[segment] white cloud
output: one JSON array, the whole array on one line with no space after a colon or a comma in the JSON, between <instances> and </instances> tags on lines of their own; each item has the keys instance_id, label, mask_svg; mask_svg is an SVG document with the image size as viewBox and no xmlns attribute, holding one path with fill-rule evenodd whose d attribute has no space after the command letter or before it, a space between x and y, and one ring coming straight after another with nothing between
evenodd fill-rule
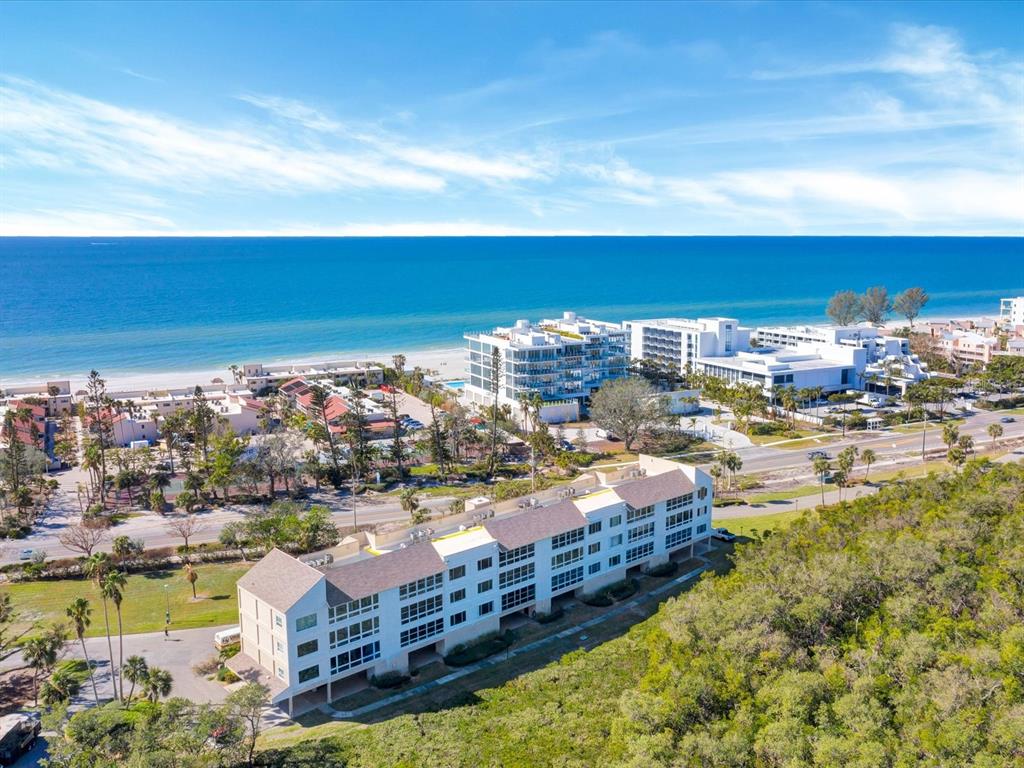
<instances>
[{"instance_id":1,"label":"white cloud","mask_svg":"<svg viewBox=\"0 0 1024 768\"><path fill-rule=\"evenodd\" d=\"M311 130L329 132L336 132L342 129L342 124L330 118L320 111L300 101L271 95L249 94L244 94L236 97L241 101L267 111L279 117L299 124Z\"/></svg>"}]
</instances>

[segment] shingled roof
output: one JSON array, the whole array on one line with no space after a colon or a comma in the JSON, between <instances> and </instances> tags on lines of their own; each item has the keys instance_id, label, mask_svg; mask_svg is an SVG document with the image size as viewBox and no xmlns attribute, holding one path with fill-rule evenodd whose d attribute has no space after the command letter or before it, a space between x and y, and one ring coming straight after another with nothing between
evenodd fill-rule
<instances>
[{"instance_id":1,"label":"shingled roof","mask_svg":"<svg viewBox=\"0 0 1024 768\"><path fill-rule=\"evenodd\" d=\"M639 508L682 495L693 491L695 487L693 483L680 469L651 476L614 487L615 494L632 507Z\"/></svg>"},{"instance_id":2,"label":"shingled roof","mask_svg":"<svg viewBox=\"0 0 1024 768\"><path fill-rule=\"evenodd\" d=\"M333 604L358 599L432 575L443 572L445 568L444 560L429 543L423 542L382 554L378 556L328 569L324 572L330 586L335 589L328 589L329 601Z\"/></svg>"},{"instance_id":3,"label":"shingled roof","mask_svg":"<svg viewBox=\"0 0 1024 768\"><path fill-rule=\"evenodd\" d=\"M507 549L512 549L581 527L586 524L587 520L571 500L564 500L550 506L536 508L506 517L487 520L483 525L488 532L499 544Z\"/></svg>"},{"instance_id":4,"label":"shingled roof","mask_svg":"<svg viewBox=\"0 0 1024 768\"><path fill-rule=\"evenodd\" d=\"M285 612L309 592L323 577L320 572L279 549L274 548L237 581L238 586L281 612Z\"/></svg>"}]
</instances>

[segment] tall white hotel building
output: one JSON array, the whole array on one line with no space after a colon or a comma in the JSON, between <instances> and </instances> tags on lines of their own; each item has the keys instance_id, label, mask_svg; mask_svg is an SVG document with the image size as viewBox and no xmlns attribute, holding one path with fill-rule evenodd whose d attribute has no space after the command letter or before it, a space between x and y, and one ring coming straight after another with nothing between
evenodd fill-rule
<instances>
[{"instance_id":1,"label":"tall white hotel building","mask_svg":"<svg viewBox=\"0 0 1024 768\"><path fill-rule=\"evenodd\" d=\"M711 477L694 467L643 455L632 468L589 473L568 486L528 499L485 505L435 523L438 529L400 530L389 533L359 532L328 552L298 559L275 548L237 582L242 651L228 663L243 679L258 681L270 687L273 703L291 704L301 694L305 702L324 703L387 672L406 672L422 660L501 629L507 616L550 612L560 597L591 593L649 567L673 559L685 559L708 550L712 501Z\"/></svg>"}]
</instances>

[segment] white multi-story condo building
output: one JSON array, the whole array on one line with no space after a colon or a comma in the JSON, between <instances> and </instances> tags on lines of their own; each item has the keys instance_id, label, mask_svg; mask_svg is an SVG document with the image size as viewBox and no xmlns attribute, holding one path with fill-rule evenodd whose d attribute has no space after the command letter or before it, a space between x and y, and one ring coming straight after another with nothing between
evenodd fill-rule
<instances>
[{"instance_id":1,"label":"white multi-story condo building","mask_svg":"<svg viewBox=\"0 0 1024 768\"><path fill-rule=\"evenodd\" d=\"M799 325L756 328L754 335L758 347L729 356L707 356L697 360L696 369L732 381L748 381L761 384L768 393L775 386L793 387L797 389L821 387L824 394L856 389L893 393L904 392L907 386L928 376L927 366L910 352L908 339L879 334L878 329L866 326L818 326Z\"/></svg>"},{"instance_id":2,"label":"white multi-story condo building","mask_svg":"<svg viewBox=\"0 0 1024 768\"><path fill-rule=\"evenodd\" d=\"M741 327L735 318L697 318L699 319L664 318L628 321L623 324L630 333L631 357L635 359L653 360L666 365L672 365L681 372L694 369L699 357L729 356L749 348L750 329Z\"/></svg>"},{"instance_id":3,"label":"white multi-story condo building","mask_svg":"<svg viewBox=\"0 0 1024 768\"><path fill-rule=\"evenodd\" d=\"M367 388L378 386L383 382L383 368L370 362L362 361L324 361L318 362L284 363L279 364L245 363L236 374L241 382L258 395L268 388L277 388L291 379L300 378L310 381L328 381L334 384Z\"/></svg>"},{"instance_id":4,"label":"white multi-story condo building","mask_svg":"<svg viewBox=\"0 0 1024 768\"><path fill-rule=\"evenodd\" d=\"M43 384L33 384L18 386L10 386L0 387L0 405L4 405L10 401L19 400L33 402L37 402L43 406L46 417L54 418L71 413L73 406L73 399L70 386L70 381L65 380L59 381L50 381Z\"/></svg>"},{"instance_id":5,"label":"white multi-story condo building","mask_svg":"<svg viewBox=\"0 0 1024 768\"><path fill-rule=\"evenodd\" d=\"M279 550L272 551L237 582L242 651L227 663L243 679L258 681L270 687L273 703L291 703L300 694L308 702L324 703L382 673L406 672L419 661L502 629L505 616L551 612L553 602L564 596L591 593L650 566L707 551L713 488L710 477L697 468L643 455L634 469L593 473L569 487L550 492L546 501L536 498L483 506L444 520L445 530L394 531L390 534L359 533L328 552L298 559Z\"/></svg>"},{"instance_id":6,"label":"white multi-story condo building","mask_svg":"<svg viewBox=\"0 0 1024 768\"><path fill-rule=\"evenodd\" d=\"M483 406L493 404L492 362L494 349L500 352L501 369L497 373L498 404L508 404L518 412L522 395L539 394L545 404L541 411L541 418L550 423L574 420L586 411L590 396L606 381L627 376L629 372L629 334L619 324L576 317L574 312L564 312L562 319L545 319L536 324L521 319L512 327L465 335L467 343L464 396L471 402Z\"/></svg>"},{"instance_id":7,"label":"white multi-story condo building","mask_svg":"<svg viewBox=\"0 0 1024 768\"><path fill-rule=\"evenodd\" d=\"M1024 328L1024 296L1020 297L1006 298L1000 300L1000 324L1012 330L1020 328Z\"/></svg>"}]
</instances>

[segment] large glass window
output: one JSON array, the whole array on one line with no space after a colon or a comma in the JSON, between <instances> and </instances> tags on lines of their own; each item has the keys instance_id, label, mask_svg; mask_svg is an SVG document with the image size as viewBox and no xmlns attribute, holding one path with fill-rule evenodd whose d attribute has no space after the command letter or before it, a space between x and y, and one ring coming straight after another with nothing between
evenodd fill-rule
<instances>
[{"instance_id":1,"label":"large glass window","mask_svg":"<svg viewBox=\"0 0 1024 768\"><path fill-rule=\"evenodd\" d=\"M449 580L455 580L464 577L466 572L466 565L460 565L456 567L449 569L448 576Z\"/></svg>"},{"instance_id":2,"label":"large glass window","mask_svg":"<svg viewBox=\"0 0 1024 768\"><path fill-rule=\"evenodd\" d=\"M516 589L502 595L502 606L501 611L505 611L530 602L535 599L535 585L531 584L530 585Z\"/></svg>"},{"instance_id":3,"label":"large glass window","mask_svg":"<svg viewBox=\"0 0 1024 768\"><path fill-rule=\"evenodd\" d=\"M579 583L583 581L583 566L578 567L556 574L551 577L551 588L552 592L559 590L571 585Z\"/></svg>"},{"instance_id":4,"label":"large glass window","mask_svg":"<svg viewBox=\"0 0 1024 768\"><path fill-rule=\"evenodd\" d=\"M685 528L666 535L665 546L666 549L672 549L688 542L691 540L691 528Z\"/></svg>"},{"instance_id":5,"label":"large glass window","mask_svg":"<svg viewBox=\"0 0 1024 768\"><path fill-rule=\"evenodd\" d=\"M315 613L306 616L298 617L295 621L296 629L297 633L317 626L317 614Z\"/></svg>"},{"instance_id":6,"label":"large glass window","mask_svg":"<svg viewBox=\"0 0 1024 768\"><path fill-rule=\"evenodd\" d=\"M380 657L380 644L378 640L370 643L350 649L331 658L331 674L333 675L376 659Z\"/></svg>"},{"instance_id":7,"label":"large glass window","mask_svg":"<svg viewBox=\"0 0 1024 768\"><path fill-rule=\"evenodd\" d=\"M316 679L319 675L319 665L314 665L301 670L298 672L298 682L301 683Z\"/></svg>"},{"instance_id":8,"label":"large glass window","mask_svg":"<svg viewBox=\"0 0 1024 768\"><path fill-rule=\"evenodd\" d=\"M329 636L330 644L332 649L344 644L376 634L379 630L379 618L375 616L365 619L356 621L352 623L332 631Z\"/></svg>"},{"instance_id":9,"label":"large glass window","mask_svg":"<svg viewBox=\"0 0 1024 768\"><path fill-rule=\"evenodd\" d=\"M440 612L443 608L443 595L434 595L424 600L406 605L401 608L401 624L407 624L433 614Z\"/></svg>"},{"instance_id":10,"label":"large glass window","mask_svg":"<svg viewBox=\"0 0 1024 768\"><path fill-rule=\"evenodd\" d=\"M318 651L318 640L315 639L301 643L297 646L296 653L297 657L301 657Z\"/></svg>"},{"instance_id":11,"label":"large glass window","mask_svg":"<svg viewBox=\"0 0 1024 768\"><path fill-rule=\"evenodd\" d=\"M418 596L441 588L443 581L442 574L436 574L399 586L399 593L400 599L403 600Z\"/></svg>"},{"instance_id":12,"label":"large glass window","mask_svg":"<svg viewBox=\"0 0 1024 768\"><path fill-rule=\"evenodd\" d=\"M654 536L654 522L650 522L632 528L628 530L628 542L633 542Z\"/></svg>"},{"instance_id":13,"label":"large glass window","mask_svg":"<svg viewBox=\"0 0 1024 768\"><path fill-rule=\"evenodd\" d=\"M501 589L534 579L535 567L533 561L501 572L499 576L499 586Z\"/></svg>"},{"instance_id":14,"label":"large glass window","mask_svg":"<svg viewBox=\"0 0 1024 768\"><path fill-rule=\"evenodd\" d=\"M654 515L654 505L648 505L637 509L627 505L627 523L629 523L650 517Z\"/></svg>"},{"instance_id":15,"label":"large glass window","mask_svg":"<svg viewBox=\"0 0 1024 768\"><path fill-rule=\"evenodd\" d=\"M400 637L400 645L404 647L441 633L444 628L444 618L438 618L424 624L402 631Z\"/></svg>"},{"instance_id":16,"label":"large glass window","mask_svg":"<svg viewBox=\"0 0 1024 768\"><path fill-rule=\"evenodd\" d=\"M672 512L693 502L693 492L677 497L669 499L666 503L666 510Z\"/></svg>"},{"instance_id":17,"label":"large glass window","mask_svg":"<svg viewBox=\"0 0 1024 768\"><path fill-rule=\"evenodd\" d=\"M534 557L534 544L532 543L511 550L503 551L499 552L499 567L504 567L529 558Z\"/></svg>"},{"instance_id":18,"label":"large glass window","mask_svg":"<svg viewBox=\"0 0 1024 768\"><path fill-rule=\"evenodd\" d=\"M557 535L551 538L551 549L553 550L572 545L580 541L584 538L584 528L582 527Z\"/></svg>"},{"instance_id":19,"label":"large glass window","mask_svg":"<svg viewBox=\"0 0 1024 768\"><path fill-rule=\"evenodd\" d=\"M629 563L648 557L653 554L654 548L654 542L648 542L636 547L627 550L626 562Z\"/></svg>"},{"instance_id":20,"label":"large glass window","mask_svg":"<svg viewBox=\"0 0 1024 768\"><path fill-rule=\"evenodd\" d=\"M329 619L329 623L336 623L352 617L372 611L379 607L379 599L377 594L376 594L328 608Z\"/></svg>"},{"instance_id":21,"label":"large glass window","mask_svg":"<svg viewBox=\"0 0 1024 768\"><path fill-rule=\"evenodd\" d=\"M551 569L557 569L577 562L583 559L583 547L579 547L559 553L551 557Z\"/></svg>"}]
</instances>

